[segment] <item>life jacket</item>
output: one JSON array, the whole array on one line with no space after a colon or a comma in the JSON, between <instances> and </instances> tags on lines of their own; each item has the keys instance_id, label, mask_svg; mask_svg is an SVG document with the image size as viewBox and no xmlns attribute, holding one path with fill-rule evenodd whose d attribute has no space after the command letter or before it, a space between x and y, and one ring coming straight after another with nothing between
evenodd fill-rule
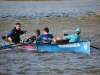
<instances>
[{"instance_id":1,"label":"life jacket","mask_svg":"<svg viewBox=\"0 0 100 75\"><path fill-rule=\"evenodd\" d=\"M13 42L17 43L20 42L20 28L18 31L15 27L13 30L12 28L13 35L12 33L12 37L11 37Z\"/></svg>"}]
</instances>

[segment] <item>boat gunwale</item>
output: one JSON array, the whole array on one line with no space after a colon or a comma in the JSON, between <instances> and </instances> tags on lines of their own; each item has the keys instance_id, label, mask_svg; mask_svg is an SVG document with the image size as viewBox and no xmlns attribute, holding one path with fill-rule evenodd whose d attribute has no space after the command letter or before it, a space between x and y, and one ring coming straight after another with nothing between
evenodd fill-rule
<instances>
[{"instance_id":1,"label":"boat gunwale","mask_svg":"<svg viewBox=\"0 0 100 75\"><path fill-rule=\"evenodd\" d=\"M72 42L62 43L58 43L46 44L34 44L34 45L39 46L42 45L40 46L51 45L62 45L71 44L78 43L87 42L91 42L89 41L81 41L79 42Z\"/></svg>"}]
</instances>

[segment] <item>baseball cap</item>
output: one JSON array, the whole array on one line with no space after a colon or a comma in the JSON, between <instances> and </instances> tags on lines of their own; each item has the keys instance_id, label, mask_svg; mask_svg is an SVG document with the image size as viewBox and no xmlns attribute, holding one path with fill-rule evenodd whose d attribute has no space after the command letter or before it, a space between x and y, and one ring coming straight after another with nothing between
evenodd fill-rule
<instances>
[{"instance_id":1,"label":"baseball cap","mask_svg":"<svg viewBox=\"0 0 100 75\"><path fill-rule=\"evenodd\" d=\"M80 28L76 28L76 32L81 33L81 29Z\"/></svg>"}]
</instances>

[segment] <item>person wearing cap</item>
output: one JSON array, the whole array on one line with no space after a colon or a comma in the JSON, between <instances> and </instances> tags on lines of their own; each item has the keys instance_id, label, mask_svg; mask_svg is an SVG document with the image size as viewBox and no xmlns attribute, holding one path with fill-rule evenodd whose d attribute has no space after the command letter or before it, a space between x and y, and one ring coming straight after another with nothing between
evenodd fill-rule
<instances>
[{"instance_id":1,"label":"person wearing cap","mask_svg":"<svg viewBox=\"0 0 100 75\"><path fill-rule=\"evenodd\" d=\"M65 39L69 39L69 42L79 42L81 37L80 38L81 29L80 28L76 28L76 34L72 34L67 36L64 36Z\"/></svg>"}]
</instances>

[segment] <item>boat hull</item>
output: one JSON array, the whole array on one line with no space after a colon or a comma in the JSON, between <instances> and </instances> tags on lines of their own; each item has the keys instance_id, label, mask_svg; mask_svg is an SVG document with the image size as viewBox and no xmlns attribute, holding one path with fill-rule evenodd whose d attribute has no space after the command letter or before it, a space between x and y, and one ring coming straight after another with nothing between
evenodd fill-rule
<instances>
[{"instance_id":1,"label":"boat hull","mask_svg":"<svg viewBox=\"0 0 100 75\"><path fill-rule=\"evenodd\" d=\"M84 42L75 43L63 44L48 44L44 45L46 44L42 45L37 45L37 48L38 52L70 52L77 53L86 54L90 54L90 41L86 41Z\"/></svg>"},{"instance_id":2,"label":"boat hull","mask_svg":"<svg viewBox=\"0 0 100 75\"><path fill-rule=\"evenodd\" d=\"M77 53L86 54L90 54L90 41L85 41L83 42L74 43L60 44L40 44L36 45L32 44L26 44L20 45L17 47L18 46L13 46L11 44L11 48L12 47L15 49L17 48L17 50L23 50L27 52L53 52L51 53L58 52L70 52ZM9 46L8 45L8 47L9 47Z\"/></svg>"},{"instance_id":3,"label":"boat hull","mask_svg":"<svg viewBox=\"0 0 100 75\"><path fill-rule=\"evenodd\" d=\"M32 52L30 53L35 52L37 51L37 49L36 45L30 44L23 44L25 45L20 45L18 46L18 50L23 50L27 52Z\"/></svg>"}]
</instances>

